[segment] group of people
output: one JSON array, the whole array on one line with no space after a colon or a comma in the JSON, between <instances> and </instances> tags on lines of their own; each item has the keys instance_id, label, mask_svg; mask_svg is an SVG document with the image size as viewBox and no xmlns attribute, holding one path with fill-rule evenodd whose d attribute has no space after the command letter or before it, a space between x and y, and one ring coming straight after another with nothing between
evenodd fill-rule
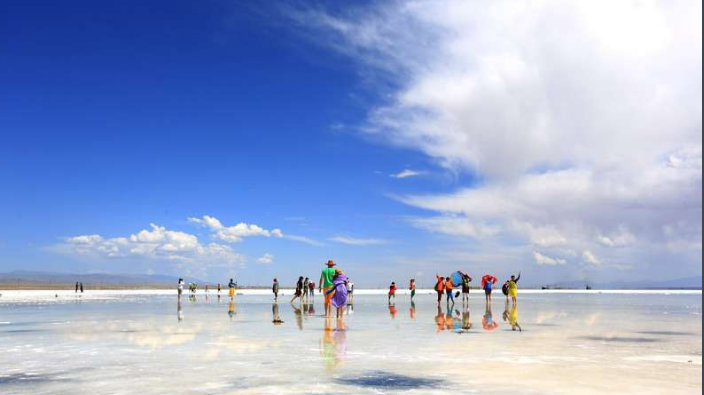
<instances>
[{"instance_id":1,"label":"group of people","mask_svg":"<svg viewBox=\"0 0 704 395\"><path fill-rule=\"evenodd\" d=\"M325 267L321 272L317 288L319 293L323 293L324 301L325 315L330 316L332 306L337 309L336 316L341 317L343 308L348 304L352 303L352 299L354 294L354 282L347 277L340 268L335 268L336 264L333 260L328 260ZM292 305L297 300L302 303L306 303L313 299L315 295L316 284L307 277L299 276L298 281L296 282L294 294L290 302ZM280 290L280 285L277 278L273 278L272 291L274 298L274 302L278 302L278 297Z\"/></svg>"},{"instance_id":2,"label":"group of people","mask_svg":"<svg viewBox=\"0 0 704 395\"><path fill-rule=\"evenodd\" d=\"M460 271L456 271L459 276L459 281L450 277L444 277L436 274L436 282L434 289L437 294L437 303L440 304L444 294L448 305L455 305L455 298L460 296L460 292L455 290L456 285L461 287L461 292L463 305L469 303L470 284L473 279L467 274ZM517 305L517 284L522 274L519 272L518 276L511 275L509 279L502 285L502 293L506 296L507 302L510 297L513 305ZM495 276L487 274L482 277L480 288L484 291L487 304L492 303L492 294L494 285L499 281ZM409 287L411 294L411 300L415 295L415 280L411 278ZM395 283L392 283L389 292L389 301L395 294L396 288Z\"/></svg>"},{"instance_id":3,"label":"group of people","mask_svg":"<svg viewBox=\"0 0 704 395\"><path fill-rule=\"evenodd\" d=\"M76 282L75 285L75 293L78 293L80 289L80 293L83 293L84 291L84 287L82 282Z\"/></svg>"},{"instance_id":4,"label":"group of people","mask_svg":"<svg viewBox=\"0 0 704 395\"><path fill-rule=\"evenodd\" d=\"M319 293L323 293L325 317L330 317L332 313L332 307L336 309L336 316L338 320L342 319L345 307L353 303L354 289L354 284L332 260L328 260L321 272L317 288ZM442 299L445 295L448 306L448 314L443 316L443 327L449 322L453 323L452 312L456 298L462 295L463 312L462 317L462 330L468 330L471 326L469 322L469 302L470 284L473 280L471 276L461 271L457 271L448 278L437 274L434 289L437 294L438 316L440 317ZM502 286L502 292L506 297L506 307L503 319L510 322L513 330L522 330L517 322L517 284L521 277L521 272L516 276L512 275ZM492 296L494 285L499 281L495 276L487 274L482 276L480 288L484 291L487 308L483 321L483 325L487 330L491 330L499 326L492 320L491 309ZM302 303L311 306L315 294L316 284L307 277L300 276L295 287L294 295L290 302L292 306L297 299ZM275 325L284 322L279 318L277 302L280 290L278 279L274 277L272 288L274 299L273 315ZM389 285L388 298L389 307L392 318L396 316L395 299L398 286L393 282ZM409 286L413 318L415 307L416 283L415 279L410 279ZM228 285L230 299L234 298L237 283L231 278ZM185 285L183 278L178 279L178 293L180 299ZM189 282L189 290L193 296L196 292L197 284ZM217 292L219 297L222 288L220 284L217 284ZM509 312L509 297L512 302L514 308ZM79 287L83 291L82 284L76 283L76 291ZM462 290L455 291L456 286ZM206 284L206 294L209 288ZM230 308L230 315L234 309Z\"/></svg>"},{"instance_id":5,"label":"group of people","mask_svg":"<svg viewBox=\"0 0 704 395\"><path fill-rule=\"evenodd\" d=\"M230 298L234 298L236 287L237 289L237 283L231 278L228 284L228 295ZM183 278L179 278L177 284L177 290L179 299L182 295L186 284ZM198 287L197 283L193 282L188 282L188 289L191 296L195 296ZM223 287L219 282L216 287L217 291L217 295L219 298ZM210 289L209 285L206 283L205 289L205 293L208 294Z\"/></svg>"}]
</instances>

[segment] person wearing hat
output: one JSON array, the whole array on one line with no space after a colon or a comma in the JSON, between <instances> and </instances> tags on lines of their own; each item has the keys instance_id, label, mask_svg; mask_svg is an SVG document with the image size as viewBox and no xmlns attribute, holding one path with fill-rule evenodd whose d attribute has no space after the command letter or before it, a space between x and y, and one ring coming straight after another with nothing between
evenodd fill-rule
<instances>
[{"instance_id":1,"label":"person wearing hat","mask_svg":"<svg viewBox=\"0 0 704 395\"><path fill-rule=\"evenodd\" d=\"M335 292L333 281L336 272L335 267L334 269L335 264L333 260L327 260L326 267L322 270L319 282L318 290L323 293L324 297L324 302L325 316L329 316L331 309L331 300Z\"/></svg>"}]
</instances>

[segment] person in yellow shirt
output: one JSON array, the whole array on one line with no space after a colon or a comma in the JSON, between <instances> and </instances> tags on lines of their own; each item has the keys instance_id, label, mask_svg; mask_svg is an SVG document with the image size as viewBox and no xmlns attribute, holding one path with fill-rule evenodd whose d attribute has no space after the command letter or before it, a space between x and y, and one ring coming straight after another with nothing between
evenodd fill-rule
<instances>
[{"instance_id":1,"label":"person in yellow shirt","mask_svg":"<svg viewBox=\"0 0 704 395\"><path fill-rule=\"evenodd\" d=\"M512 275L510 280L509 280L507 288L508 288L508 293L511 298L514 307L517 303L517 282L520 280L521 274L519 271L518 277Z\"/></svg>"}]
</instances>

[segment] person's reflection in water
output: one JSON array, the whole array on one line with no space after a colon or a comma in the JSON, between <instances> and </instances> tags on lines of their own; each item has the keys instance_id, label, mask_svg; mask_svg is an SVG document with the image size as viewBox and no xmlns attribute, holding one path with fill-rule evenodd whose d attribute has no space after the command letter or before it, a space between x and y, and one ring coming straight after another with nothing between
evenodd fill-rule
<instances>
[{"instance_id":1,"label":"person's reflection in water","mask_svg":"<svg viewBox=\"0 0 704 395\"><path fill-rule=\"evenodd\" d=\"M354 305L352 303L348 303L346 307L346 314L349 315L353 314L354 312Z\"/></svg>"},{"instance_id":2,"label":"person's reflection in water","mask_svg":"<svg viewBox=\"0 0 704 395\"><path fill-rule=\"evenodd\" d=\"M389 303L388 308L389 308L389 312L392 319L395 319L397 314L397 308L395 307L395 303Z\"/></svg>"},{"instance_id":3,"label":"person's reflection in water","mask_svg":"<svg viewBox=\"0 0 704 395\"><path fill-rule=\"evenodd\" d=\"M191 294L189 297L189 301L192 302L196 302L197 300L195 294Z\"/></svg>"},{"instance_id":4,"label":"person's reflection in water","mask_svg":"<svg viewBox=\"0 0 704 395\"><path fill-rule=\"evenodd\" d=\"M235 314L235 305L234 300L231 299L228 306L228 314L231 320Z\"/></svg>"},{"instance_id":5,"label":"person's reflection in water","mask_svg":"<svg viewBox=\"0 0 704 395\"><path fill-rule=\"evenodd\" d=\"M416 306L414 301L411 301L410 310L409 308L410 319L415 321L416 317Z\"/></svg>"},{"instance_id":6,"label":"person's reflection in water","mask_svg":"<svg viewBox=\"0 0 704 395\"><path fill-rule=\"evenodd\" d=\"M461 333L468 332L472 327L471 320L471 316L469 306L470 305L466 304L464 306L463 304L462 316L461 329L457 331L459 332L457 333Z\"/></svg>"},{"instance_id":7,"label":"person's reflection in water","mask_svg":"<svg viewBox=\"0 0 704 395\"><path fill-rule=\"evenodd\" d=\"M297 307L292 303L291 304L292 308L294 309L294 313L296 317L296 322L299 329L299 330L303 330L303 317L301 309Z\"/></svg>"},{"instance_id":8,"label":"person's reflection in water","mask_svg":"<svg viewBox=\"0 0 704 395\"><path fill-rule=\"evenodd\" d=\"M514 304L508 316L509 324L511 325L512 331L522 331L522 329L518 322L518 312L517 305Z\"/></svg>"},{"instance_id":9,"label":"person's reflection in water","mask_svg":"<svg viewBox=\"0 0 704 395\"><path fill-rule=\"evenodd\" d=\"M437 326L437 331L438 333L445 330L445 315L442 310L442 308L440 304L438 304L437 307L437 314L435 317L435 322Z\"/></svg>"},{"instance_id":10,"label":"person's reflection in water","mask_svg":"<svg viewBox=\"0 0 704 395\"><path fill-rule=\"evenodd\" d=\"M452 309L448 308L445 317L445 321L446 329L451 332L454 328L454 323L455 325L454 319L452 313Z\"/></svg>"},{"instance_id":11,"label":"person's reflection in water","mask_svg":"<svg viewBox=\"0 0 704 395\"><path fill-rule=\"evenodd\" d=\"M308 314L311 315L315 315L316 312L314 307L314 303L310 303L308 309Z\"/></svg>"},{"instance_id":12,"label":"person's reflection in water","mask_svg":"<svg viewBox=\"0 0 704 395\"><path fill-rule=\"evenodd\" d=\"M323 337L321 341L321 351L326 370L332 372L341 365L344 360L346 353L346 328L342 317L336 318L336 326L333 330L332 323L332 317L326 317Z\"/></svg>"},{"instance_id":13,"label":"person's reflection in water","mask_svg":"<svg viewBox=\"0 0 704 395\"><path fill-rule=\"evenodd\" d=\"M482 325L485 331L492 331L498 328L499 324L493 319L492 305L490 304L486 304L485 313L483 317L482 318Z\"/></svg>"},{"instance_id":14,"label":"person's reflection in water","mask_svg":"<svg viewBox=\"0 0 704 395\"><path fill-rule=\"evenodd\" d=\"M506 298L505 307L504 311L502 315L502 318L504 322L507 322L509 318L509 300L510 299Z\"/></svg>"},{"instance_id":15,"label":"person's reflection in water","mask_svg":"<svg viewBox=\"0 0 704 395\"><path fill-rule=\"evenodd\" d=\"M272 321L274 325L281 325L283 322L280 317L279 308L277 303L273 303L272 306L272 311L273 319Z\"/></svg>"},{"instance_id":16,"label":"person's reflection in water","mask_svg":"<svg viewBox=\"0 0 704 395\"><path fill-rule=\"evenodd\" d=\"M177 301L177 316L178 322L181 322L183 319L183 314L182 307L181 298L178 298Z\"/></svg>"}]
</instances>

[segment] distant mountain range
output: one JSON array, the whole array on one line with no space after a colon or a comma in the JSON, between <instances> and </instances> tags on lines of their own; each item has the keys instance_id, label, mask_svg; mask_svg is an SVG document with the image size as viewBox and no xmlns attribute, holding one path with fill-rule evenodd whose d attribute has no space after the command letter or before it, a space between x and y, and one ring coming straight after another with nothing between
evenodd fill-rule
<instances>
[{"instance_id":1,"label":"distant mountain range","mask_svg":"<svg viewBox=\"0 0 704 395\"><path fill-rule=\"evenodd\" d=\"M669 280L642 281L624 282L592 283L584 281L579 281L563 282L547 286L550 288L559 288L584 289L588 285L595 289L693 289L702 290L702 276L689 277Z\"/></svg>"}]
</instances>

